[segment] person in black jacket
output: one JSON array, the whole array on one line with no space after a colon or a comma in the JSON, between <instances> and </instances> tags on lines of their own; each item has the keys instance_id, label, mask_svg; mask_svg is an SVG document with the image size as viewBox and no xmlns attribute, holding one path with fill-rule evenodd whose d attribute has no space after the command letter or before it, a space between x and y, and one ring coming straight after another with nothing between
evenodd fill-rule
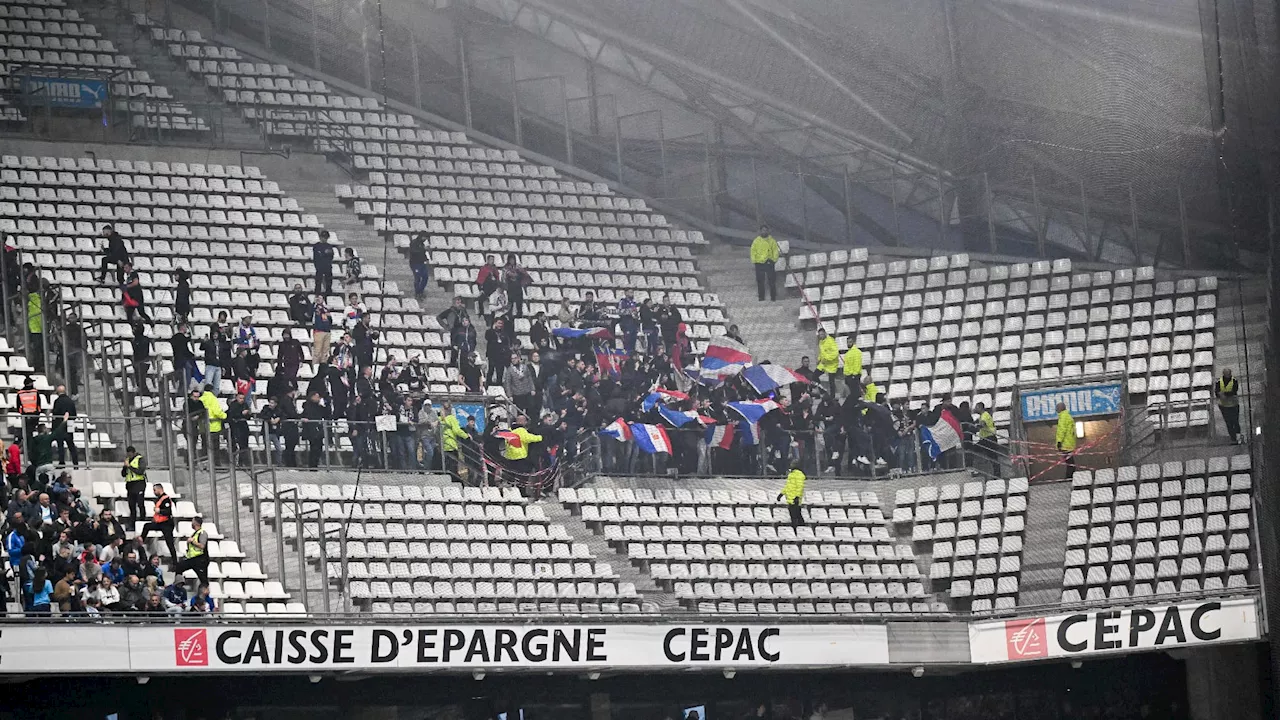
<instances>
[{"instance_id":1,"label":"person in black jacket","mask_svg":"<svg viewBox=\"0 0 1280 720\"><path fill-rule=\"evenodd\" d=\"M291 385L296 387L297 380L301 365L304 360L304 350L301 343L292 331L286 331L279 347L275 372L280 377Z\"/></svg>"},{"instance_id":2,"label":"person in black jacket","mask_svg":"<svg viewBox=\"0 0 1280 720\"><path fill-rule=\"evenodd\" d=\"M504 372L510 360L511 350L510 340L505 327L505 321L500 318L495 321L493 326L486 331L486 358L489 364L486 382L491 386L501 385L503 380Z\"/></svg>"},{"instance_id":3,"label":"person in black jacket","mask_svg":"<svg viewBox=\"0 0 1280 720\"><path fill-rule=\"evenodd\" d=\"M289 317L294 323L300 326L309 328L312 324L315 307L310 298L304 290L301 283L295 283L293 293L288 296Z\"/></svg>"},{"instance_id":4,"label":"person in black jacket","mask_svg":"<svg viewBox=\"0 0 1280 720\"><path fill-rule=\"evenodd\" d=\"M297 467L296 449L299 442L300 432L300 417L297 409L294 391L290 390L279 398L279 411L281 420L280 424L285 443L284 464L289 467Z\"/></svg>"},{"instance_id":5,"label":"person in black jacket","mask_svg":"<svg viewBox=\"0 0 1280 720\"><path fill-rule=\"evenodd\" d=\"M146 334L146 327L141 321L133 322L133 329L134 333L132 341L133 365L136 392L140 394L150 394L147 381L149 376L152 353L152 341Z\"/></svg>"},{"instance_id":6,"label":"person in black jacket","mask_svg":"<svg viewBox=\"0 0 1280 720\"><path fill-rule=\"evenodd\" d=\"M266 437L271 453L271 462L278 466L282 460L283 435L282 414L280 407L279 397L275 395L269 395L267 403L258 414L266 433Z\"/></svg>"},{"instance_id":7,"label":"person in black jacket","mask_svg":"<svg viewBox=\"0 0 1280 720\"><path fill-rule=\"evenodd\" d=\"M186 322L191 312L191 297L190 274L186 268L178 268L176 272L176 287L174 293L175 302L174 311L176 318L179 322Z\"/></svg>"},{"instance_id":8,"label":"person in black jacket","mask_svg":"<svg viewBox=\"0 0 1280 720\"><path fill-rule=\"evenodd\" d=\"M244 394L238 392L233 401L228 404L227 415L226 419L229 427L231 439L231 449L237 462L246 466L249 455L249 426L248 421L252 413L249 405Z\"/></svg>"},{"instance_id":9,"label":"person in black jacket","mask_svg":"<svg viewBox=\"0 0 1280 720\"><path fill-rule=\"evenodd\" d=\"M310 395L304 405L302 416L303 420L303 437L308 445L308 467L317 468L324 453L325 427L330 418L328 409L322 401L321 395L317 392Z\"/></svg>"},{"instance_id":10,"label":"person in black jacket","mask_svg":"<svg viewBox=\"0 0 1280 720\"><path fill-rule=\"evenodd\" d=\"M414 292L416 298L422 299L429 283L430 273L427 251L427 238L425 233L419 233L411 239L408 253L410 266L414 277Z\"/></svg>"},{"instance_id":11,"label":"person in black jacket","mask_svg":"<svg viewBox=\"0 0 1280 720\"><path fill-rule=\"evenodd\" d=\"M106 245L100 267L99 283L105 282L108 266L114 263L116 283L121 284L124 279L124 265L130 261L130 255L123 238L117 233L112 225L105 225L102 230Z\"/></svg>"},{"instance_id":12,"label":"person in black jacket","mask_svg":"<svg viewBox=\"0 0 1280 720\"><path fill-rule=\"evenodd\" d=\"M57 462L59 467L65 466L65 451L69 448L73 466L78 468L79 462L79 450L76 445L69 421L77 417L77 410L75 402L67 393L64 385L58 385L55 390L56 396L52 406L52 433L57 451Z\"/></svg>"},{"instance_id":13,"label":"person in black jacket","mask_svg":"<svg viewBox=\"0 0 1280 720\"><path fill-rule=\"evenodd\" d=\"M312 246L312 253L315 272L315 293L327 296L332 293L333 271L332 267L335 249L329 242L330 235L328 231L321 231L319 235L319 241Z\"/></svg>"},{"instance_id":14,"label":"person in black jacket","mask_svg":"<svg viewBox=\"0 0 1280 720\"><path fill-rule=\"evenodd\" d=\"M191 383L195 374L195 357L192 351L188 325L180 322L176 331L170 338L171 349L175 374L181 381L181 392L185 393L187 389L191 387Z\"/></svg>"},{"instance_id":15,"label":"person in black jacket","mask_svg":"<svg viewBox=\"0 0 1280 720\"><path fill-rule=\"evenodd\" d=\"M684 321L679 308L669 301L669 295L667 301L657 306L655 313L663 343L669 354L676 345L679 325Z\"/></svg>"}]
</instances>

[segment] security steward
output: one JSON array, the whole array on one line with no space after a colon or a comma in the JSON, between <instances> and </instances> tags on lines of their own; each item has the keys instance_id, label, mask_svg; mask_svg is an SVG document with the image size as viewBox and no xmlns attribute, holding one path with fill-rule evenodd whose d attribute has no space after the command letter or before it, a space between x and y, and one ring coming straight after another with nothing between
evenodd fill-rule
<instances>
[{"instance_id":1,"label":"security steward","mask_svg":"<svg viewBox=\"0 0 1280 720\"><path fill-rule=\"evenodd\" d=\"M176 564L175 572L178 577L189 569L195 572L201 584L209 583L208 574L209 558L207 545L208 541L207 533L203 528L202 518L198 516L192 519L193 530L187 541L185 557Z\"/></svg>"},{"instance_id":2,"label":"security steward","mask_svg":"<svg viewBox=\"0 0 1280 720\"><path fill-rule=\"evenodd\" d=\"M508 470L516 474L527 475L533 471L528 459L530 443L542 442L543 437L529 432L526 428L529 419L524 414L517 416L510 434L515 436L514 440L510 438L504 438L505 443L502 451Z\"/></svg>"},{"instance_id":3,"label":"security steward","mask_svg":"<svg viewBox=\"0 0 1280 720\"><path fill-rule=\"evenodd\" d=\"M846 387L849 394L856 398L863 395L863 353L851 337L847 349L843 356L843 370Z\"/></svg>"},{"instance_id":4,"label":"security steward","mask_svg":"<svg viewBox=\"0 0 1280 720\"><path fill-rule=\"evenodd\" d=\"M134 446L127 446L126 451L126 458L121 469L121 475L125 480L125 486L129 510L130 520L135 522L145 517L145 504L144 500L147 463L145 458L139 454Z\"/></svg>"},{"instance_id":5,"label":"security steward","mask_svg":"<svg viewBox=\"0 0 1280 720\"><path fill-rule=\"evenodd\" d=\"M19 413L23 416L24 442L28 441L34 436L40 413L40 399L38 391L34 389L33 380L29 375L24 381L23 387L17 394Z\"/></svg>"},{"instance_id":6,"label":"security steward","mask_svg":"<svg viewBox=\"0 0 1280 720\"><path fill-rule=\"evenodd\" d=\"M1076 438L1076 423L1073 417L1067 409L1065 403L1059 402L1056 407L1058 418L1055 436L1057 450L1061 453L1066 467L1065 479L1071 479L1076 469L1075 460Z\"/></svg>"},{"instance_id":7,"label":"security steward","mask_svg":"<svg viewBox=\"0 0 1280 720\"><path fill-rule=\"evenodd\" d=\"M1238 390L1238 380L1233 377L1232 369L1225 369L1214 387L1214 393L1228 434L1233 444L1240 444L1240 436Z\"/></svg>"},{"instance_id":8,"label":"security steward","mask_svg":"<svg viewBox=\"0 0 1280 720\"><path fill-rule=\"evenodd\" d=\"M174 537L173 501L165 492L161 483L154 483L153 488L156 498L151 522L147 523L142 530L141 535L144 539L153 531L159 531L163 536L175 565L178 560Z\"/></svg>"},{"instance_id":9,"label":"security steward","mask_svg":"<svg viewBox=\"0 0 1280 720\"><path fill-rule=\"evenodd\" d=\"M786 478L783 490L776 498L780 501L785 498L789 512L792 527L803 525L801 507L806 479L799 462L792 462L791 468Z\"/></svg>"}]
</instances>

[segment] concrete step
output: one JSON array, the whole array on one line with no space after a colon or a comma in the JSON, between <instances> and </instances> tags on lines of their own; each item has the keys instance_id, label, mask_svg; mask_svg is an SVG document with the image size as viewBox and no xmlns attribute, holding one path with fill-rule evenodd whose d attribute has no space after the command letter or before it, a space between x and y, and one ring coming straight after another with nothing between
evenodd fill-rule
<instances>
[{"instance_id":1,"label":"concrete step","mask_svg":"<svg viewBox=\"0 0 1280 720\"><path fill-rule=\"evenodd\" d=\"M587 545L597 561L609 563L612 569L618 574L620 581L633 583L641 597L642 611L678 612L683 608L672 594L659 587L648 574L635 567L626 556L618 552L601 536L591 531L580 518L558 502L543 502L545 515L552 521L563 525L574 539Z\"/></svg>"}]
</instances>

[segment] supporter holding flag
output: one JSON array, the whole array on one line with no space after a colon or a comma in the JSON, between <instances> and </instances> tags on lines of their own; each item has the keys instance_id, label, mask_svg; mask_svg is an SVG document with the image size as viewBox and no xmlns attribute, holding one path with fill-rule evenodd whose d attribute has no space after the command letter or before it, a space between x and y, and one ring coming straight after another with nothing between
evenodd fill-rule
<instances>
[{"instance_id":1,"label":"supporter holding flag","mask_svg":"<svg viewBox=\"0 0 1280 720\"><path fill-rule=\"evenodd\" d=\"M835 382L835 376L839 368L839 349L834 337L829 336L825 328L819 327L817 331L818 343L818 352L817 375L825 374L827 378L828 390L832 395L836 395Z\"/></svg>"},{"instance_id":2,"label":"supporter holding flag","mask_svg":"<svg viewBox=\"0 0 1280 720\"><path fill-rule=\"evenodd\" d=\"M945 468L951 467L954 450L962 446L963 430L954 414L955 407L950 403L950 397L948 393L919 428L921 441L929 456L938 466Z\"/></svg>"},{"instance_id":3,"label":"supporter holding flag","mask_svg":"<svg viewBox=\"0 0 1280 720\"><path fill-rule=\"evenodd\" d=\"M758 296L759 301L764 301L767 287L770 301L776 301L776 264L780 256L780 248L777 241L772 237L768 224L761 224L758 236L753 239L750 250L750 258L755 268Z\"/></svg>"},{"instance_id":4,"label":"supporter holding flag","mask_svg":"<svg viewBox=\"0 0 1280 720\"><path fill-rule=\"evenodd\" d=\"M743 379L760 394L768 394L781 387L807 384L811 382L804 376L783 366L770 363L763 363L746 368L742 374Z\"/></svg>"},{"instance_id":5,"label":"supporter holding flag","mask_svg":"<svg viewBox=\"0 0 1280 720\"><path fill-rule=\"evenodd\" d=\"M637 447L642 452L648 454L656 454L660 453L671 454L672 450L671 442L664 428L657 425L638 423L631 423L630 428Z\"/></svg>"},{"instance_id":6,"label":"supporter holding flag","mask_svg":"<svg viewBox=\"0 0 1280 720\"><path fill-rule=\"evenodd\" d=\"M742 372L752 361L752 357L748 349L741 343L727 337L723 336L713 339L709 342L701 363L699 374L703 380L723 381Z\"/></svg>"}]
</instances>

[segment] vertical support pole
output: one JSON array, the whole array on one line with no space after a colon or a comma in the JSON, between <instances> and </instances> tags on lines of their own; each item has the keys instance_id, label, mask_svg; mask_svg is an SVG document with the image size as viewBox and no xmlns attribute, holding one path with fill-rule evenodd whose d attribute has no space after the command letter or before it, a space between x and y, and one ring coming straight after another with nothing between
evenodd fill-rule
<instances>
[{"instance_id":1,"label":"vertical support pole","mask_svg":"<svg viewBox=\"0 0 1280 720\"><path fill-rule=\"evenodd\" d=\"M8 280L8 252L0 246L0 291L2 291L3 307L3 329L5 338L12 348L14 343L11 331L10 315L11 311L10 298L10 290ZM5 233L4 238L5 244L9 240L9 236Z\"/></svg>"},{"instance_id":2,"label":"vertical support pole","mask_svg":"<svg viewBox=\"0 0 1280 720\"><path fill-rule=\"evenodd\" d=\"M1046 241L1043 215L1043 211L1038 192L1038 186L1036 177L1033 171L1031 178L1032 195L1034 212L1033 223L1034 221L1037 241L1038 254L1041 259L1046 258Z\"/></svg>"},{"instance_id":3,"label":"vertical support pole","mask_svg":"<svg viewBox=\"0 0 1280 720\"><path fill-rule=\"evenodd\" d=\"M469 56L467 49L467 26L464 21L459 27L457 53L461 82L461 92L465 127L473 129L473 121L470 91L470 79Z\"/></svg>"},{"instance_id":4,"label":"vertical support pole","mask_svg":"<svg viewBox=\"0 0 1280 720\"><path fill-rule=\"evenodd\" d=\"M1128 186L1128 192L1130 205L1131 219L1131 236L1132 250L1134 254L1134 262L1139 265L1143 263L1141 256L1138 233L1139 233L1139 225L1137 213L1136 198L1131 181Z\"/></svg>"},{"instance_id":5,"label":"vertical support pole","mask_svg":"<svg viewBox=\"0 0 1280 720\"><path fill-rule=\"evenodd\" d=\"M945 247L947 215L945 204L945 197L941 175L935 175L938 202L939 240L939 247Z\"/></svg>"},{"instance_id":6,"label":"vertical support pole","mask_svg":"<svg viewBox=\"0 0 1280 720\"><path fill-rule=\"evenodd\" d=\"M36 289L36 293L40 300L41 345L42 361L41 369L47 378L52 376L50 358L48 337L49 333L49 314L47 310L48 300L45 290L45 281L41 279Z\"/></svg>"},{"instance_id":7,"label":"vertical support pole","mask_svg":"<svg viewBox=\"0 0 1280 720\"><path fill-rule=\"evenodd\" d=\"M263 0L263 43L266 48L271 49L272 45L271 38L271 25L270 0ZM165 1L166 13L168 9L168 0Z\"/></svg>"},{"instance_id":8,"label":"vertical support pole","mask_svg":"<svg viewBox=\"0 0 1280 720\"><path fill-rule=\"evenodd\" d=\"M895 233L900 242L902 241L902 234L900 222L900 214L898 201L896 197L897 177L896 164L890 164L890 195L895 231Z\"/></svg>"},{"instance_id":9,"label":"vertical support pole","mask_svg":"<svg viewBox=\"0 0 1280 720\"><path fill-rule=\"evenodd\" d=\"M294 494L294 500L298 565L299 585L304 606L309 606L308 575L306 568L306 561L304 531L304 518L302 514L302 506L300 494Z\"/></svg>"},{"instance_id":10,"label":"vertical support pole","mask_svg":"<svg viewBox=\"0 0 1280 720\"><path fill-rule=\"evenodd\" d=\"M598 107L596 70L594 62L585 59L586 69L586 74L588 109L588 131L592 137L598 137L600 133L600 127Z\"/></svg>"},{"instance_id":11,"label":"vertical support pole","mask_svg":"<svg viewBox=\"0 0 1280 720\"><path fill-rule=\"evenodd\" d=\"M620 184L624 182L624 170L622 144L622 118L615 114L615 150L617 166L617 180Z\"/></svg>"},{"instance_id":12,"label":"vertical support pole","mask_svg":"<svg viewBox=\"0 0 1280 720\"><path fill-rule=\"evenodd\" d=\"M842 182L845 218L846 222L846 238L851 246L854 244L855 237L852 208L852 187L847 164L842 164ZM896 204L894 211L896 220Z\"/></svg>"},{"instance_id":13,"label":"vertical support pole","mask_svg":"<svg viewBox=\"0 0 1280 720\"><path fill-rule=\"evenodd\" d=\"M802 238L807 241L809 238L809 223L807 201L807 184L803 167L797 166L797 179L799 183L802 227Z\"/></svg>"},{"instance_id":14,"label":"vertical support pole","mask_svg":"<svg viewBox=\"0 0 1280 720\"><path fill-rule=\"evenodd\" d=\"M1089 209L1084 182L1080 181L1080 188L1081 206L1084 224L1084 228L1082 234L1086 251L1089 251L1087 245L1089 240L1090 224ZM1101 231L1094 252L1095 261L1101 257L1104 239Z\"/></svg>"},{"instance_id":15,"label":"vertical support pole","mask_svg":"<svg viewBox=\"0 0 1280 720\"><path fill-rule=\"evenodd\" d=\"M558 81L561 98L561 105L563 117L563 126L566 162L570 165L574 164L572 135L569 106L569 101L567 95L566 84L564 76L560 76Z\"/></svg>"},{"instance_id":16,"label":"vertical support pole","mask_svg":"<svg viewBox=\"0 0 1280 720\"><path fill-rule=\"evenodd\" d=\"M1190 267L1192 259L1191 245L1188 227L1185 200L1181 185L1177 186L1177 194L1179 213L1179 224L1183 258L1183 267Z\"/></svg>"},{"instance_id":17,"label":"vertical support pole","mask_svg":"<svg viewBox=\"0 0 1280 720\"><path fill-rule=\"evenodd\" d=\"M511 92L511 98L514 130L515 134L515 144L519 146L523 147L523 138L518 88L516 77L515 60L512 56L509 60L509 73Z\"/></svg>"},{"instance_id":18,"label":"vertical support pole","mask_svg":"<svg viewBox=\"0 0 1280 720\"><path fill-rule=\"evenodd\" d=\"M415 33L410 32L410 54L413 72L414 92L414 105L419 108L423 108L422 87L420 61L419 57L418 46Z\"/></svg>"},{"instance_id":19,"label":"vertical support pole","mask_svg":"<svg viewBox=\"0 0 1280 720\"><path fill-rule=\"evenodd\" d=\"M263 558L262 527L260 489L259 485L260 479L258 473L251 472L252 515L251 519L254 528L256 557Z\"/></svg>"},{"instance_id":20,"label":"vertical support pole","mask_svg":"<svg viewBox=\"0 0 1280 720\"><path fill-rule=\"evenodd\" d=\"M993 254L997 254L997 245L995 231L993 212L993 198L990 186L988 173L984 171L983 176L984 191L989 239L989 251Z\"/></svg>"},{"instance_id":21,"label":"vertical support pole","mask_svg":"<svg viewBox=\"0 0 1280 720\"><path fill-rule=\"evenodd\" d=\"M704 132L704 177L703 186L707 212L706 217L709 223L717 223L714 197L717 178L713 174L715 166L713 162L712 146L715 141L714 130L719 128L718 123L713 129Z\"/></svg>"},{"instance_id":22,"label":"vertical support pole","mask_svg":"<svg viewBox=\"0 0 1280 720\"><path fill-rule=\"evenodd\" d=\"M272 496L274 504L274 516L276 524L276 548L277 570L282 586L287 586L284 557L284 519L282 515L282 505L278 479L273 471L272 476Z\"/></svg>"},{"instance_id":23,"label":"vertical support pole","mask_svg":"<svg viewBox=\"0 0 1280 720\"><path fill-rule=\"evenodd\" d=\"M753 202L755 213L755 218L757 223L761 222L763 217L762 214L760 200L760 190L758 168L756 157L752 154L751 161L751 172L753 192Z\"/></svg>"},{"instance_id":24,"label":"vertical support pole","mask_svg":"<svg viewBox=\"0 0 1280 720\"><path fill-rule=\"evenodd\" d=\"M318 70L321 69L318 34L319 35L318 3L310 3L311 13L310 12L311 24L311 31L310 35L312 58L312 67Z\"/></svg>"},{"instance_id":25,"label":"vertical support pole","mask_svg":"<svg viewBox=\"0 0 1280 720\"><path fill-rule=\"evenodd\" d=\"M657 132L659 149L660 163L659 191L664 198L670 195L667 186L667 167L665 147L665 136L662 111L656 111L658 122Z\"/></svg>"},{"instance_id":26,"label":"vertical support pole","mask_svg":"<svg viewBox=\"0 0 1280 720\"><path fill-rule=\"evenodd\" d=\"M349 572L346 525L344 523L340 531L340 545L341 583L343 598L343 611L347 613L351 613L351 595L349 589Z\"/></svg>"}]
</instances>

